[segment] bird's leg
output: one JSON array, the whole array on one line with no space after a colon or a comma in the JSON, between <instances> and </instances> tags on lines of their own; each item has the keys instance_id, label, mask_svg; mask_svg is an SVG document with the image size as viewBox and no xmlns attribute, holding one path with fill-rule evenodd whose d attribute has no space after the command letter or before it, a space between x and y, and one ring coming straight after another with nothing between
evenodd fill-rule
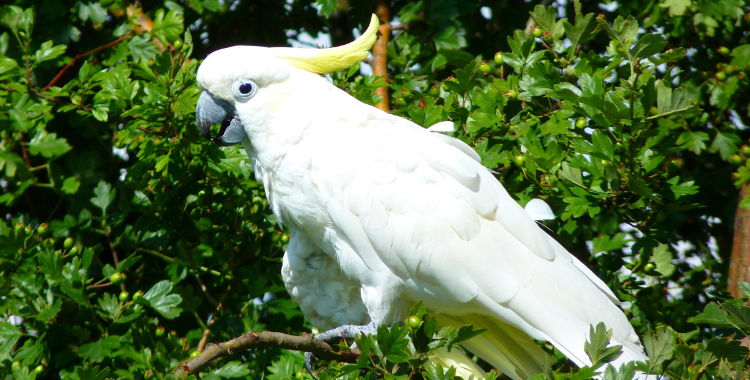
<instances>
[{"instance_id":1,"label":"bird's leg","mask_svg":"<svg viewBox=\"0 0 750 380\"><path fill-rule=\"evenodd\" d=\"M342 339L354 339L357 334L369 335L376 334L377 330L377 326L371 321L368 325L344 325L321 333L314 336L315 339L326 341L328 343L332 343ZM316 358L311 352L305 352L304 356L305 358L305 367L310 374L313 375L313 370L312 366Z\"/></svg>"}]
</instances>

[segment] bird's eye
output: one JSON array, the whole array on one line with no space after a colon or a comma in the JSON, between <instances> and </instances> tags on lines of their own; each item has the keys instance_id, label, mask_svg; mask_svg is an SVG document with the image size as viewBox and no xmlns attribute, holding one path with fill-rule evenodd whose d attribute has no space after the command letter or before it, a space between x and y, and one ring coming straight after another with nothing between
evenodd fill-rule
<instances>
[{"instance_id":1,"label":"bird's eye","mask_svg":"<svg viewBox=\"0 0 750 380\"><path fill-rule=\"evenodd\" d=\"M251 98L255 94L257 87L255 83L249 80L244 80L235 82L234 87L234 94L236 98L243 100L247 100Z\"/></svg>"}]
</instances>

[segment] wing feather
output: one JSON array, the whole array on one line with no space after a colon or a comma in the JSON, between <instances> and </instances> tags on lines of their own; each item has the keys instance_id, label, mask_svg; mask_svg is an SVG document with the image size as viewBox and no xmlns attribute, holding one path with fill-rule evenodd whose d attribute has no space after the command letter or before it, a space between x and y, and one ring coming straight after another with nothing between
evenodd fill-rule
<instances>
[{"instance_id":1,"label":"wing feather","mask_svg":"<svg viewBox=\"0 0 750 380\"><path fill-rule=\"evenodd\" d=\"M477 155L460 140L427 131L404 120L389 116L360 121L356 129L346 125L328 127L333 135L341 135L346 145L320 139L311 142L327 152L323 159L330 161L315 165L314 186L319 189L330 218L327 240L319 243L337 257L346 275L358 278L363 283L363 299L375 323L393 323L401 319L406 308L389 306L397 297L408 298L409 303L424 300L427 306L439 313L460 318L471 313L493 321L495 325L506 324L535 339L549 340L578 364L589 364L583 349L590 325L603 321L615 331L615 340L627 342L634 357L645 358L637 343L637 337L626 318L616 305L617 299L604 283L541 229L479 161ZM542 367L544 359L529 347L515 359L509 354L495 358L497 363L510 361L529 370ZM493 358L486 343L476 345L479 356ZM338 172L354 173L344 181L327 180ZM517 342L507 346L528 346L528 341ZM368 297L383 298L370 303Z\"/></svg>"}]
</instances>

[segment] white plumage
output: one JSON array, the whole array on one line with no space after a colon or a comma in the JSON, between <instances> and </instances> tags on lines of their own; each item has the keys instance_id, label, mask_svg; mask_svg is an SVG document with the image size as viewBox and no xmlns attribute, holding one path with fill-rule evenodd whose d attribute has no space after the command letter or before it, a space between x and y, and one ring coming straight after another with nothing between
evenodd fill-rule
<instances>
[{"instance_id":1,"label":"white plumage","mask_svg":"<svg viewBox=\"0 0 750 380\"><path fill-rule=\"evenodd\" d=\"M578 365L591 364L583 349L591 326L601 322L614 329L613 344L623 344L625 354L614 364L646 359L637 337L610 289L594 274L540 228L481 163L477 154L461 141L427 129L359 102L318 75L293 67L286 59L277 57L274 49L242 46L216 51L205 60L198 72L199 85L214 98L225 101L234 108L247 136L243 143L259 180L263 182L276 219L287 227L292 237L283 261L282 275L288 290L308 320L321 330L347 324L390 324L402 321L411 306L421 300L437 314L438 323L459 326L470 323L489 330L464 346L513 378L524 378L547 370L548 358L532 339L549 341ZM231 89L244 80L253 81L258 89L249 100L239 98ZM450 127L444 124L432 130L445 133ZM463 363L469 372L473 363Z\"/></svg>"}]
</instances>

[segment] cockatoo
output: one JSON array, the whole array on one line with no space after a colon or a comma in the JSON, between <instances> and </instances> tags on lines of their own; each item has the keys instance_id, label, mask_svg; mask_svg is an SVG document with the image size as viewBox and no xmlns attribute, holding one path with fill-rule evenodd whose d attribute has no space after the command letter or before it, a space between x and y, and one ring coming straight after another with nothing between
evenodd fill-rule
<instances>
[{"instance_id":1,"label":"cockatoo","mask_svg":"<svg viewBox=\"0 0 750 380\"><path fill-rule=\"evenodd\" d=\"M316 328L340 333L362 325L358 331L374 331L374 326L394 324L404 320L411 306L421 300L435 313L439 325L484 327L487 331L462 345L512 378L525 378L548 371L549 357L533 340L548 341L579 366L592 364L583 349L591 326L603 322L613 330L613 344L622 344L624 353L614 364L647 360L636 334L618 305L618 298L598 277L539 227L531 216L513 199L467 144L440 132L444 124L432 131L363 103L333 85L320 75L349 67L365 58L376 39L378 21L374 15L369 28L360 38L347 45L325 49L270 48L253 46L235 46L212 52L198 68L197 81L202 91L196 109L197 126L206 137L223 146L243 144L258 180L262 182L276 220L288 228L291 238L283 259L282 275L286 288L303 313ZM479 378L482 369L458 350L439 353L437 358ZM212 137L210 127L221 122L219 135Z\"/></svg>"}]
</instances>

